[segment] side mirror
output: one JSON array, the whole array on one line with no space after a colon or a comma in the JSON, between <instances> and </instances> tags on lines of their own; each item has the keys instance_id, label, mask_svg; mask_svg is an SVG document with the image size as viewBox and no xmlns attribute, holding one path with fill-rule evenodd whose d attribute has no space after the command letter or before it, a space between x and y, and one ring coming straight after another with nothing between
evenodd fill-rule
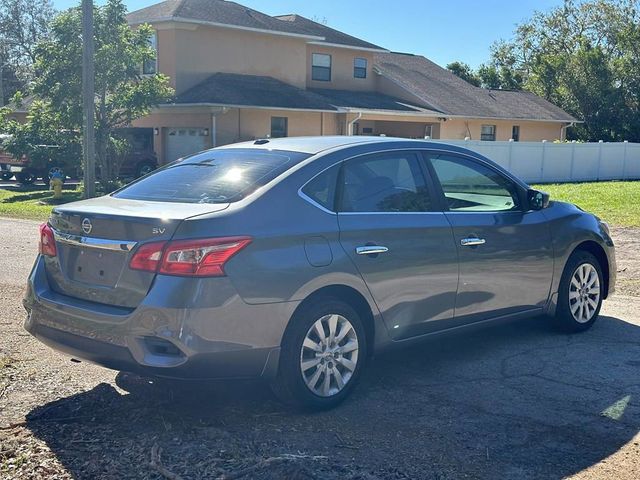
<instances>
[{"instance_id":1,"label":"side mirror","mask_svg":"<svg viewBox=\"0 0 640 480\"><path fill-rule=\"evenodd\" d=\"M528 189L527 196L528 200L530 209L535 210L541 210L548 207L550 199L550 195L548 193L532 189Z\"/></svg>"}]
</instances>

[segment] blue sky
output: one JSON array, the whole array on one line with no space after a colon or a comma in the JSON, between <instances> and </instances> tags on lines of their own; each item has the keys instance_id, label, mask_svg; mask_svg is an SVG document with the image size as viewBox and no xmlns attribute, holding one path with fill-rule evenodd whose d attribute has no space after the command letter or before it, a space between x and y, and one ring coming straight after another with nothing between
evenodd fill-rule
<instances>
[{"instance_id":1,"label":"blue sky","mask_svg":"<svg viewBox=\"0 0 640 480\"><path fill-rule=\"evenodd\" d=\"M461 60L475 67L488 60L490 44L501 38L509 38L516 24L528 18L536 10L546 10L561 4L563 0L482 0L396 0L392 2L385 0L305 0L237 0L242 4L271 15L291 13L297 13L309 18L326 19L327 25L392 50L421 54L443 66L454 60ZM153 4L160 0L124 0L130 11ZM53 0L54 7L61 9L80 4L78 0ZM99 4L104 0L96 0Z\"/></svg>"}]
</instances>

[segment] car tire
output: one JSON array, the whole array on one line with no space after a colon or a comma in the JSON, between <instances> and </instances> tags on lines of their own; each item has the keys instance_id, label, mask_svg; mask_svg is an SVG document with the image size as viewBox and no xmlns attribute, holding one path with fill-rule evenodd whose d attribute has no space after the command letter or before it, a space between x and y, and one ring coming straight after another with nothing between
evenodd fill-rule
<instances>
[{"instance_id":1,"label":"car tire","mask_svg":"<svg viewBox=\"0 0 640 480\"><path fill-rule=\"evenodd\" d=\"M22 184L25 185L30 185L34 183L37 179L37 177L36 173L30 170L24 170L20 172L19 172L15 175L17 182Z\"/></svg>"},{"instance_id":2,"label":"car tire","mask_svg":"<svg viewBox=\"0 0 640 480\"><path fill-rule=\"evenodd\" d=\"M0 179L3 181L7 181L11 180L12 177L13 179L14 174L10 172L0 172Z\"/></svg>"},{"instance_id":3,"label":"car tire","mask_svg":"<svg viewBox=\"0 0 640 480\"><path fill-rule=\"evenodd\" d=\"M140 164L139 164L136 169L136 178L138 178L148 174L155 170L157 167L156 165L150 162L144 162Z\"/></svg>"},{"instance_id":4,"label":"car tire","mask_svg":"<svg viewBox=\"0 0 640 480\"><path fill-rule=\"evenodd\" d=\"M278 373L271 386L277 397L285 403L302 410L325 410L337 406L350 394L359 379L367 358L367 341L365 328L359 315L353 307L338 298L319 298L304 306L294 315L282 341ZM321 326L324 337L318 333Z\"/></svg>"},{"instance_id":5,"label":"car tire","mask_svg":"<svg viewBox=\"0 0 640 480\"><path fill-rule=\"evenodd\" d=\"M563 272L559 288L555 320L556 325L563 331L571 333L581 332L590 328L598 318L604 295L604 279L599 261L594 255L586 251L577 250L569 257Z\"/></svg>"}]
</instances>

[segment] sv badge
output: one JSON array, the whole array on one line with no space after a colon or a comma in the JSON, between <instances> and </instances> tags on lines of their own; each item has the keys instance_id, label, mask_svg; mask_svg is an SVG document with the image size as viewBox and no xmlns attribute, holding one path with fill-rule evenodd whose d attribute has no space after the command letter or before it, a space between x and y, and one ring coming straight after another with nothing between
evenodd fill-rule
<instances>
[{"instance_id":1,"label":"sv badge","mask_svg":"<svg viewBox=\"0 0 640 480\"><path fill-rule=\"evenodd\" d=\"M152 233L155 235L161 235L165 233L166 229L167 228L163 228L155 227L152 229Z\"/></svg>"}]
</instances>

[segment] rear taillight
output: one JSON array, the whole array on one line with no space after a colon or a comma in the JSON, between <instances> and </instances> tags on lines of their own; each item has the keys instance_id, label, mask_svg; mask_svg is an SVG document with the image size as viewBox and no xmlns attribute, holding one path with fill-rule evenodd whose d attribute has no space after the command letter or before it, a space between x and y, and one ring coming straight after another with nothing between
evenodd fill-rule
<instances>
[{"instance_id":1,"label":"rear taillight","mask_svg":"<svg viewBox=\"0 0 640 480\"><path fill-rule=\"evenodd\" d=\"M55 257L57 254L56 245L53 230L47 223L42 223L39 228L40 235L39 244L39 253L43 255L48 256Z\"/></svg>"},{"instance_id":2,"label":"rear taillight","mask_svg":"<svg viewBox=\"0 0 640 480\"><path fill-rule=\"evenodd\" d=\"M252 241L249 237L225 237L207 239L174 241L170 242L158 242L142 245L135 254L130 263L130 267L134 269L150 271L163 274L183 276L225 276L224 265L229 259Z\"/></svg>"},{"instance_id":3,"label":"rear taillight","mask_svg":"<svg viewBox=\"0 0 640 480\"><path fill-rule=\"evenodd\" d=\"M154 242L150 243L144 244L139 247L130 261L130 268L137 270L156 272L158 269L164 248L167 242Z\"/></svg>"}]
</instances>

